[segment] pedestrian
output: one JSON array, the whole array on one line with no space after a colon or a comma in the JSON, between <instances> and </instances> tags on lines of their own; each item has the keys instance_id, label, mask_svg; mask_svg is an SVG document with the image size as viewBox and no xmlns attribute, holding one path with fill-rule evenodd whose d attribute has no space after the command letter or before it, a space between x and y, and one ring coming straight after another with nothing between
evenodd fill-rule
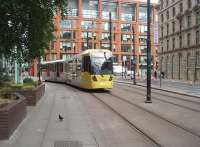
<instances>
[{"instance_id":1,"label":"pedestrian","mask_svg":"<svg viewBox=\"0 0 200 147\"><path fill-rule=\"evenodd\" d=\"M157 78L157 71L154 71L154 76L156 80Z\"/></svg>"},{"instance_id":2,"label":"pedestrian","mask_svg":"<svg viewBox=\"0 0 200 147\"><path fill-rule=\"evenodd\" d=\"M161 76L164 80L164 72L161 72Z\"/></svg>"}]
</instances>

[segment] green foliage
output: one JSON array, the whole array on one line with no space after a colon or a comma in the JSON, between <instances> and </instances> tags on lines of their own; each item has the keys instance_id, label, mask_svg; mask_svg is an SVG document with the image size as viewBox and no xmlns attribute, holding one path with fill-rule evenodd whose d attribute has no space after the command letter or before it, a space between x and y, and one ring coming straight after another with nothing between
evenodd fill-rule
<instances>
[{"instance_id":1,"label":"green foliage","mask_svg":"<svg viewBox=\"0 0 200 147\"><path fill-rule=\"evenodd\" d=\"M37 87L38 83L38 81L35 81L31 78L24 78L23 82L25 87L26 85L27 87L30 86ZM24 87L23 86L23 88L24 88Z\"/></svg>"},{"instance_id":2,"label":"green foliage","mask_svg":"<svg viewBox=\"0 0 200 147\"><path fill-rule=\"evenodd\" d=\"M34 80L31 78L27 78L29 77L23 79L23 83L34 83Z\"/></svg>"},{"instance_id":3,"label":"green foliage","mask_svg":"<svg viewBox=\"0 0 200 147\"><path fill-rule=\"evenodd\" d=\"M11 76L10 76L4 71L6 70L0 67L0 86L5 85L10 82L11 82L12 79Z\"/></svg>"},{"instance_id":4,"label":"green foliage","mask_svg":"<svg viewBox=\"0 0 200 147\"><path fill-rule=\"evenodd\" d=\"M24 85L23 88L25 90L30 90L35 88L35 86L33 85Z\"/></svg>"},{"instance_id":5,"label":"green foliage","mask_svg":"<svg viewBox=\"0 0 200 147\"><path fill-rule=\"evenodd\" d=\"M10 85L12 90L14 91L17 90L21 90L23 88L23 84L12 84Z\"/></svg>"},{"instance_id":6,"label":"green foliage","mask_svg":"<svg viewBox=\"0 0 200 147\"><path fill-rule=\"evenodd\" d=\"M13 93L13 89L10 87L7 86L5 87L0 88L0 95L1 99L9 99L11 96L12 91Z\"/></svg>"},{"instance_id":7,"label":"green foliage","mask_svg":"<svg viewBox=\"0 0 200 147\"><path fill-rule=\"evenodd\" d=\"M0 0L0 33L1 31L0 40L0 55L4 55L6 57L10 57L14 60L23 61L31 61L31 60L41 56L44 54L44 50L48 48L49 44L49 41L53 39L52 33L54 29L53 22L53 16L55 11L60 8L62 15L65 10L66 12L67 4L67 0Z\"/></svg>"}]
</instances>

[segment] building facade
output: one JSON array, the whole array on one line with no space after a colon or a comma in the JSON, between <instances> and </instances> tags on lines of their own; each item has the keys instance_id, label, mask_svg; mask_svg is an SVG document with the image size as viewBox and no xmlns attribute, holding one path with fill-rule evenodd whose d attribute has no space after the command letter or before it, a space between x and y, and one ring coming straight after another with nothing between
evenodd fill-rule
<instances>
[{"instance_id":1,"label":"building facade","mask_svg":"<svg viewBox=\"0 0 200 147\"><path fill-rule=\"evenodd\" d=\"M196 81L200 81L200 0L160 0L159 19L159 38L160 46L158 51L159 59L159 66L160 70L164 72L165 78L183 80Z\"/></svg>"},{"instance_id":2,"label":"building facade","mask_svg":"<svg viewBox=\"0 0 200 147\"><path fill-rule=\"evenodd\" d=\"M83 51L87 49L93 48L97 48L110 49L109 14L111 11L112 25L112 31L111 29L112 37L112 50L114 57L114 61L121 64L124 60L129 66L133 58L137 60L135 60L137 71L141 75L146 73L146 68L147 38L147 7L146 3L138 1L130 0L115 0L114 2L102 0L68 0L68 10L66 13L66 18L62 19L59 14L55 15L54 19L55 29L54 36L55 34L55 40L50 43L50 49L46 51L45 60L49 61L50 60L63 59L68 58ZM152 3L151 39L152 57L152 67L156 68L157 55L158 35L157 9L157 5Z\"/></svg>"}]
</instances>

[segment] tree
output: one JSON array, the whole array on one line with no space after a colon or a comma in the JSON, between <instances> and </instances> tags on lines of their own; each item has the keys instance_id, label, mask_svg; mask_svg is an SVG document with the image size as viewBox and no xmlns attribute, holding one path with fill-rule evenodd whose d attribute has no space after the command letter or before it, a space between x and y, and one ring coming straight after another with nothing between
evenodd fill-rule
<instances>
[{"instance_id":1,"label":"tree","mask_svg":"<svg viewBox=\"0 0 200 147\"><path fill-rule=\"evenodd\" d=\"M5 58L10 58L14 60L23 61L30 61L35 58L43 55L45 49L49 48L49 43L53 38L53 32L54 28L53 23L53 17L55 12L61 12L62 16L66 12L67 6L67 0L7 0L0 0L1 5L0 6L0 33L1 31L0 40L0 55L7 57Z\"/></svg>"}]
</instances>

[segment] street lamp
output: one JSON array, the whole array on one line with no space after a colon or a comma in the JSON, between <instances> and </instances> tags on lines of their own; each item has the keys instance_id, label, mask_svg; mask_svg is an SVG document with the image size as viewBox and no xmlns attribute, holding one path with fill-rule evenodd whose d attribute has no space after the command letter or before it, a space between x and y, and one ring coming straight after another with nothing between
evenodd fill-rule
<instances>
[{"instance_id":1,"label":"street lamp","mask_svg":"<svg viewBox=\"0 0 200 147\"><path fill-rule=\"evenodd\" d=\"M147 0L147 28L148 26L147 35L147 92L146 99L145 103L152 103L151 96L151 28L150 30L151 22L151 11L150 0Z\"/></svg>"}]
</instances>

